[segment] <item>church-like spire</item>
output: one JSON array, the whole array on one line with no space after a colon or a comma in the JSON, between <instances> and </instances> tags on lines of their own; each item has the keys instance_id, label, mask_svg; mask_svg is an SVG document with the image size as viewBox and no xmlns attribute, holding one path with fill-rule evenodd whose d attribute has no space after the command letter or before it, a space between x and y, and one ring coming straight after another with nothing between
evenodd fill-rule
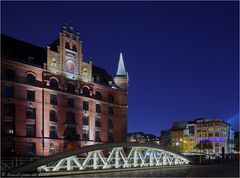
<instances>
[{"instance_id":1,"label":"church-like spire","mask_svg":"<svg viewBox=\"0 0 240 178\"><path fill-rule=\"evenodd\" d=\"M125 69L123 58L121 51L120 53L118 67L117 71L116 76L127 76L127 73Z\"/></svg>"},{"instance_id":2,"label":"church-like spire","mask_svg":"<svg viewBox=\"0 0 240 178\"><path fill-rule=\"evenodd\" d=\"M118 69L116 74L113 79L114 79L114 82L116 85L117 86L121 89L125 91L129 90L128 89L128 74L125 69L122 53L120 53L119 61L118 65Z\"/></svg>"}]
</instances>

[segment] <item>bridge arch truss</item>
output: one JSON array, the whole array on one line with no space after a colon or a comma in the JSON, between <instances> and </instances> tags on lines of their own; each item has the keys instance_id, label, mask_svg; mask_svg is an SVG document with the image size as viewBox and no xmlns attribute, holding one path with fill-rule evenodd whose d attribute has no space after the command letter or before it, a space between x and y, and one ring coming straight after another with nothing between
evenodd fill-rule
<instances>
[{"instance_id":1,"label":"bridge arch truss","mask_svg":"<svg viewBox=\"0 0 240 178\"><path fill-rule=\"evenodd\" d=\"M178 165L189 164L190 160L183 155L174 151L163 148L157 145L150 144L128 143L113 143L109 144L105 144L95 145L85 147L54 155L45 158L41 160L38 160L28 165L24 165L13 170L13 172L21 172L36 169L40 172L44 172L71 171L91 170L106 169L127 168L148 167L152 167L170 165Z\"/></svg>"}]
</instances>

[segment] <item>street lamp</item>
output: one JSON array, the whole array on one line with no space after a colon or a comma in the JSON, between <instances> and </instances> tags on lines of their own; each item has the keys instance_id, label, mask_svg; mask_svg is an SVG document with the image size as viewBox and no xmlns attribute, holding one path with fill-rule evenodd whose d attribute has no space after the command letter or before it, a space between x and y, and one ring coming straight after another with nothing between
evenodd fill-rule
<instances>
[{"instance_id":1,"label":"street lamp","mask_svg":"<svg viewBox=\"0 0 240 178\"><path fill-rule=\"evenodd\" d=\"M201 158L202 154L201 156L202 148L202 141L200 139L200 165L202 161Z\"/></svg>"},{"instance_id":2,"label":"street lamp","mask_svg":"<svg viewBox=\"0 0 240 178\"><path fill-rule=\"evenodd\" d=\"M64 152L64 140L65 136L63 134L62 139L62 152Z\"/></svg>"}]
</instances>

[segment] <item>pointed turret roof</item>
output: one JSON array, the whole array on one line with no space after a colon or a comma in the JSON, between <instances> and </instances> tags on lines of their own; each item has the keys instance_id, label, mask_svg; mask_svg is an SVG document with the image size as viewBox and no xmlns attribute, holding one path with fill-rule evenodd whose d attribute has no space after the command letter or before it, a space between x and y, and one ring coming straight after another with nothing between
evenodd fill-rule
<instances>
[{"instance_id":1,"label":"pointed turret roof","mask_svg":"<svg viewBox=\"0 0 240 178\"><path fill-rule=\"evenodd\" d=\"M118 62L118 67L117 71L116 76L127 76L127 73L125 69L123 58L122 54L120 51L119 64Z\"/></svg>"}]
</instances>

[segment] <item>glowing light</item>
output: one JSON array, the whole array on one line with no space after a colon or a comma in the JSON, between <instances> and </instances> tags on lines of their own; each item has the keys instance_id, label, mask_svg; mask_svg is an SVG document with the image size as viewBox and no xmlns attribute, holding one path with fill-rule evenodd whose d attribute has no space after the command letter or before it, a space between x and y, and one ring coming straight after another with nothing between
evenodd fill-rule
<instances>
[{"instance_id":1,"label":"glowing light","mask_svg":"<svg viewBox=\"0 0 240 178\"><path fill-rule=\"evenodd\" d=\"M209 137L211 138L197 138L197 142L203 141L204 142L208 140L210 142L224 142L225 140L225 139L221 137L217 137L213 138Z\"/></svg>"}]
</instances>

